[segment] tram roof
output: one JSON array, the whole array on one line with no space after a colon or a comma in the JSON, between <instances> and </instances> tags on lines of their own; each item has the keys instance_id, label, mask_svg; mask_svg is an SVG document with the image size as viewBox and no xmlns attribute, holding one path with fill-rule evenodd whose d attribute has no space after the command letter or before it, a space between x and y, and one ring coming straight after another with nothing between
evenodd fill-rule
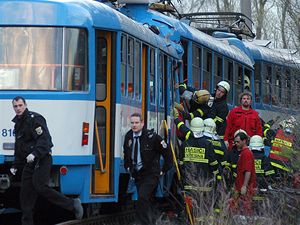
<instances>
[{"instance_id":1,"label":"tram roof","mask_svg":"<svg viewBox=\"0 0 300 225\"><path fill-rule=\"evenodd\" d=\"M268 62L273 64L277 64L285 66L297 67L300 68L300 58L295 57L291 54L274 49L257 45L247 42L245 42L245 44L251 52L253 56L253 59L259 61L263 61Z\"/></svg>"},{"instance_id":2,"label":"tram roof","mask_svg":"<svg viewBox=\"0 0 300 225\"><path fill-rule=\"evenodd\" d=\"M148 28L136 22L114 9L102 3L91 0L48 0L0 0L0 26L57 26L80 27L88 29L94 27L106 30L123 31L147 43L160 48L164 51L177 58L179 58L178 52L173 47L169 47L171 42L155 34Z\"/></svg>"},{"instance_id":3,"label":"tram roof","mask_svg":"<svg viewBox=\"0 0 300 225\"><path fill-rule=\"evenodd\" d=\"M181 21L167 16L158 12L154 11L152 11L154 15L161 17L165 20L172 24L179 33L182 38L185 38L193 41L204 46L205 47L230 58L241 63L253 68L253 64L252 59L247 56L247 54L235 47L219 39L215 38L196 29Z\"/></svg>"}]
</instances>

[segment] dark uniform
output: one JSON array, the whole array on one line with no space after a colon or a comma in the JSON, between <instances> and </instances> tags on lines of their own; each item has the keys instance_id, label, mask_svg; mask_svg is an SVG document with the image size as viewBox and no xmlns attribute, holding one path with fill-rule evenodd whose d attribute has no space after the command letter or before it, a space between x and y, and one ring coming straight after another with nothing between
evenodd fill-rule
<instances>
[{"instance_id":1,"label":"dark uniform","mask_svg":"<svg viewBox=\"0 0 300 225\"><path fill-rule=\"evenodd\" d=\"M268 157L266 157L264 151L262 151L252 150L254 156L255 162L255 171L257 179L257 187L260 189L266 189L272 180L272 176L273 178L275 174L275 170L272 167L270 161Z\"/></svg>"},{"instance_id":2,"label":"dark uniform","mask_svg":"<svg viewBox=\"0 0 300 225\"><path fill-rule=\"evenodd\" d=\"M191 120L196 117L200 117L203 119L209 118L210 108L206 103L204 104L200 104L196 102L192 97L189 102L189 113L185 112L181 112L184 118L184 119ZM193 93L198 90L194 88L186 85L187 84L181 83L179 86L179 91L181 96L184 92L184 91L188 91Z\"/></svg>"},{"instance_id":3,"label":"dark uniform","mask_svg":"<svg viewBox=\"0 0 300 225\"><path fill-rule=\"evenodd\" d=\"M200 210L194 210L193 214L196 219L200 221L204 221L207 214L209 210L209 205L215 205L215 196L214 198L216 183L216 178L219 173L218 164L212 143L208 141L203 137L195 137L194 133L185 126L184 123L177 118L174 121L178 129L184 134L185 140L180 147L179 158L181 167L183 186L184 191L186 191L188 196L189 196L197 202L197 207L201 208L201 212L197 212Z\"/></svg>"},{"instance_id":4,"label":"dark uniform","mask_svg":"<svg viewBox=\"0 0 300 225\"><path fill-rule=\"evenodd\" d=\"M31 112L26 109L21 116L15 116L12 121L15 123L15 154L14 152L15 159L13 167L19 169L23 167L21 182L21 187L20 198L21 208L23 213L22 218L22 225L33 225L33 212L36 200L39 194L52 203L71 211L74 211L74 203L73 199L68 198L48 186L48 184L50 177L50 172L52 163L51 150L53 145L51 139L44 117L37 113ZM35 158L33 162L29 163L26 162L26 158L29 154L33 154Z\"/></svg>"},{"instance_id":5,"label":"dark uniform","mask_svg":"<svg viewBox=\"0 0 300 225\"><path fill-rule=\"evenodd\" d=\"M222 168L227 164L227 149L223 141L217 136L211 135L213 134L205 133L204 131L204 137L213 144L214 148L214 151L216 155L216 158L219 164Z\"/></svg>"},{"instance_id":6,"label":"dark uniform","mask_svg":"<svg viewBox=\"0 0 300 225\"><path fill-rule=\"evenodd\" d=\"M208 117L214 119L214 120L216 124L216 131L217 133L220 137L222 139L224 138L226 127L226 118L229 112L229 111L226 99L227 95L224 95L223 97L219 99L215 98L211 107L210 114L209 112Z\"/></svg>"},{"instance_id":7,"label":"dark uniform","mask_svg":"<svg viewBox=\"0 0 300 225\"><path fill-rule=\"evenodd\" d=\"M233 187L237 176L237 165L239 158L240 153L237 149L236 146L234 146L231 151L228 151L226 159L227 159L226 162L225 167L223 171L223 176L224 174L225 180L229 191Z\"/></svg>"},{"instance_id":8,"label":"dark uniform","mask_svg":"<svg viewBox=\"0 0 300 225\"><path fill-rule=\"evenodd\" d=\"M141 224L146 225L154 224L154 222L151 214L152 208L150 203L150 199L154 192L158 184L159 178L161 172L166 173L172 166L172 155L171 151L169 147L166 143L161 137L151 130L143 129L140 138L139 136L140 149L140 153L142 166L139 170L134 166L133 152L134 138L132 130L128 131L125 136L123 148L124 148L124 165L125 169L130 171L131 174L135 181L137 187L138 197L136 208L136 212L137 217ZM164 158L164 164L161 170L160 166L160 158L161 154Z\"/></svg>"}]
</instances>

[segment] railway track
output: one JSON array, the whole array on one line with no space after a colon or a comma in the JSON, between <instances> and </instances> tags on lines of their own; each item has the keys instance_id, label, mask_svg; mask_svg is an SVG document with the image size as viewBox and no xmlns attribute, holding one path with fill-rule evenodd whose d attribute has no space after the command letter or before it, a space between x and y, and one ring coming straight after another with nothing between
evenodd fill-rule
<instances>
[{"instance_id":1,"label":"railway track","mask_svg":"<svg viewBox=\"0 0 300 225\"><path fill-rule=\"evenodd\" d=\"M106 225L129 225L134 223L135 219L135 214L133 210L131 211L123 212L111 214L103 215L101 215L80 220L75 220L67 221L62 223L56 224L59 225Z\"/></svg>"}]
</instances>

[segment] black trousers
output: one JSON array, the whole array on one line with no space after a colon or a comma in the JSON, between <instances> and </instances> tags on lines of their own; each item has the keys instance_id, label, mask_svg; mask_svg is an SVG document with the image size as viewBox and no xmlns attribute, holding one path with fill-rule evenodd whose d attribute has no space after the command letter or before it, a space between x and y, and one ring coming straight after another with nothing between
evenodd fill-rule
<instances>
[{"instance_id":1,"label":"black trousers","mask_svg":"<svg viewBox=\"0 0 300 225\"><path fill-rule=\"evenodd\" d=\"M65 197L64 195L49 187L48 184L50 177L50 172L52 164L52 158L50 154L40 159L36 160L32 163L27 163L24 168L22 173L21 184L20 200L22 213L22 225L33 225L33 213L35 204L38 196L40 195L47 199L50 202L70 211L74 210L74 203L73 199Z\"/></svg>"},{"instance_id":2,"label":"black trousers","mask_svg":"<svg viewBox=\"0 0 300 225\"><path fill-rule=\"evenodd\" d=\"M137 185L138 198L136 206L136 214L138 222L142 225L151 225L155 224L155 219L153 207L151 203L151 199L158 184L159 178L159 176L154 174L138 176L140 175L138 174L135 179L136 187Z\"/></svg>"}]
</instances>

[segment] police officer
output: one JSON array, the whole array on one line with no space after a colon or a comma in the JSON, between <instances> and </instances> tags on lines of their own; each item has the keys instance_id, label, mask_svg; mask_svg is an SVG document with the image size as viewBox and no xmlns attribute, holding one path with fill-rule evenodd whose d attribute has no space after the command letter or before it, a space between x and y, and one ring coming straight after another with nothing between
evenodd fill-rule
<instances>
[{"instance_id":1,"label":"police officer","mask_svg":"<svg viewBox=\"0 0 300 225\"><path fill-rule=\"evenodd\" d=\"M144 122L140 113L134 113L130 116L131 130L126 133L123 146L124 152L124 167L131 175L134 178L138 194L138 198L136 208L136 215L140 224L145 225L156 224L151 214L152 208L150 200L158 184L160 175L162 175L172 167L172 154L168 144L157 134L151 130L144 129ZM160 166L160 158L161 154L164 158L164 164L161 170Z\"/></svg>"},{"instance_id":2,"label":"police officer","mask_svg":"<svg viewBox=\"0 0 300 225\"><path fill-rule=\"evenodd\" d=\"M12 120L15 124L14 128L15 132L15 150L14 155L15 157L13 165L10 171L14 176L18 171L22 172L21 181L20 201L22 213L22 225L33 225L33 213L35 204L38 196L40 195L52 203L71 211L74 212L76 219L81 219L83 215L83 209L79 198L75 199L68 198L48 186L52 162L51 149L53 145L49 131L44 117L38 113L32 112L27 109L27 105L25 100L22 96L17 96L12 101L14 112L15 110L16 115Z\"/></svg>"}]
</instances>

